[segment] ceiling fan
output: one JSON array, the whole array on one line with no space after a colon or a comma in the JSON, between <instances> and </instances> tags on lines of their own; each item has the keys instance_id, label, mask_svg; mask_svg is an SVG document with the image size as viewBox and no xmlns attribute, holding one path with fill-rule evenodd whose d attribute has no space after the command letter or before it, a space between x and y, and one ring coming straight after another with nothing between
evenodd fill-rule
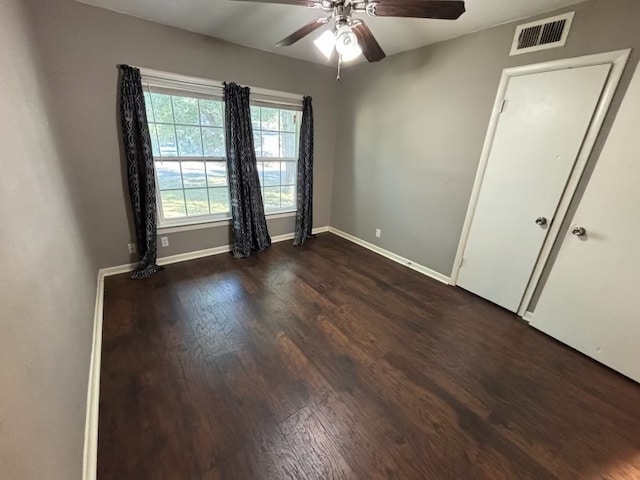
<instances>
[{"instance_id":1,"label":"ceiling fan","mask_svg":"<svg viewBox=\"0 0 640 480\"><path fill-rule=\"evenodd\" d=\"M396 17L441 19L456 20L465 12L465 2L460 0L236 0L304 6L310 8L320 9L329 15L314 20L280 41L276 46L290 46L323 26L333 22L333 26L313 43L330 59L335 47L339 57L338 69L342 62L355 59L362 53L369 62L378 62L387 56L363 20L351 17L355 13L362 13L376 17Z\"/></svg>"}]
</instances>

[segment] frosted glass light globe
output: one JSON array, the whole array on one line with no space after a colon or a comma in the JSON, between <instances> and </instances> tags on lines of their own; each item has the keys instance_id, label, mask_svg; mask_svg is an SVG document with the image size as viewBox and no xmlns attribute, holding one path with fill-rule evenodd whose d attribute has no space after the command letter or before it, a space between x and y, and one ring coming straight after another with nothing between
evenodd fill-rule
<instances>
[{"instance_id":1,"label":"frosted glass light globe","mask_svg":"<svg viewBox=\"0 0 640 480\"><path fill-rule=\"evenodd\" d=\"M336 43L335 48L341 56L343 61L347 62L356 58L361 54L361 49L358 43L358 39L350 27L345 25L339 28L336 34Z\"/></svg>"}]
</instances>

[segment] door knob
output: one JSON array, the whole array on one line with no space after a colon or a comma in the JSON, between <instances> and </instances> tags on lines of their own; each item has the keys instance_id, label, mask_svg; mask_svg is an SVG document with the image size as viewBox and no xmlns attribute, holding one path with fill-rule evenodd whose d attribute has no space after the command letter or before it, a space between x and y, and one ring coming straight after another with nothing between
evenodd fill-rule
<instances>
[{"instance_id":1,"label":"door knob","mask_svg":"<svg viewBox=\"0 0 640 480\"><path fill-rule=\"evenodd\" d=\"M536 224L540 226L544 226L547 225L547 219L544 217L538 217L535 221Z\"/></svg>"},{"instance_id":2,"label":"door knob","mask_svg":"<svg viewBox=\"0 0 640 480\"><path fill-rule=\"evenodd\" d=\"M571 232L574 236L581 237L586 235L586 231L584 227L578 226L574 226Z\"/></svg>"}]
</instances>

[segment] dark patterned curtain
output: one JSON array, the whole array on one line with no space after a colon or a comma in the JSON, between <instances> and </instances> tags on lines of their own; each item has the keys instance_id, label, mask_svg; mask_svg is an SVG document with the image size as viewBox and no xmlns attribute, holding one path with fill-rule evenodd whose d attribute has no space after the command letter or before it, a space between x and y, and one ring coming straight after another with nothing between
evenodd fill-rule
<instances>
[{"instance_id":1,"label":"dark patterned curtain","mask_svg":"<svg viewBox=\"0 0 640 480\"><path fill-rule=\"evenodd\" d=\"M257 168L257 162L254 148L250 109L250 89L233 83L224 85L226 142L227 161L233 223L233 255L237 258L247 257L254 251L261 251L271 246L271 240L268 233Z\"/></svg>"},{"instance_id":2,"label":"dark patterned curtain","mask_svg":"<svg viewBox=\"0 0 640 480\"><path fill-rule=\"evenodd\" d=\"M303 105L302 120L300 134L300 140L297 179L297 211L294 244L296 246L303 245L306 239L313 237L312 232L313 219L312 216L313 192L313 158L314 136L312 98L306 95L303 100Z\"/></svg>"},{"instance_id":3,"label":"dark patterned curtain","mask_svg":"<svg viewBox=\"0 0 640 480\"><path fill-rule=\"evenodd\" d=\"M135 227L139 261L131 276L134 279L146 278L156 273L159 268L156 263L157 250L156 211L156 194L155 189L154 166L145 108L143 91L139 69L125 65L121 65L120 107L121 115L122 138L127 165L128 183Z\"/></svg>"}]
</instances>

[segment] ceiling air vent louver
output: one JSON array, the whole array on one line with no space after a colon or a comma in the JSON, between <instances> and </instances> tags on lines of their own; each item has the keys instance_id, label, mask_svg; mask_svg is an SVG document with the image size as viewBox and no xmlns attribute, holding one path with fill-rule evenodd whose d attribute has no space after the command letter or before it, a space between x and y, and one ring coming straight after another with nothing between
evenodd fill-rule
<instances>
[{"instance_id":1,"label":"ceiling air vent louver","mask_svg":"<svg viewBox=\"0 0 640 480\"><path fill-rule=\"evenodd\" d=\"M516 28L516 33L514 38L510 55L515 55L564 46L566 42L575 12L570 12L565 14L549 18L526 24L520 25Z\"/></svg>"}]
</instances>

